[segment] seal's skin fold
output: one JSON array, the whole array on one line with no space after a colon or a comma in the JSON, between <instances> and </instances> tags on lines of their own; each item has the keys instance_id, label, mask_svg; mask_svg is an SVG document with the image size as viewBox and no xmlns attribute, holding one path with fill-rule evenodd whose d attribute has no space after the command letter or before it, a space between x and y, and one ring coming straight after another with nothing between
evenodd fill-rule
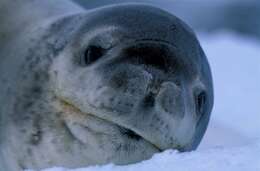
<instances>
[{"instance_id":1,"label":"seal's skin fold","mask_svg":"<svg viewBox=\"0 0 260 171\"><path fill-rule=\"evenodd\" d=\"M55 166L73 168L99 164L114 163L119 165L133 163L148 159L155 153L168 149L176 149L180 151L188 151L196 149L205 133L213 104L213 89L210 69L205 55L192 30L184 23L173 15L155 7L138 4L129 4L109 6L86 11L72 3L68 1L54 2L50 0L42 1L25 0L24 2L2 0L0 4L0 19L2 27L0 29L0 125L0 167L7 171L17 171L23 169L40 169ZM17 14L12 12L17 8ZM30 14L27 9L32 9Z\"/></svg>"}]
</instances>

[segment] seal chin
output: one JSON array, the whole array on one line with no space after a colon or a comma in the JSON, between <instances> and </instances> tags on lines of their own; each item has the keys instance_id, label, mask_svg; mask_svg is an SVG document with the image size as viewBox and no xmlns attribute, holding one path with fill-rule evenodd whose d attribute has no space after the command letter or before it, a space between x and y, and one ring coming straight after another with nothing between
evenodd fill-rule
<instances>
[{"instance_id":1,"label":"seal chin","mask_svg":"<svg viewBox=\"0 0 260 171\"><path fill-rule=\"evenodd\" d=\"M145 144L151 147L155 152L160 152L164 150L160 148L160 147L145 138L144 137L144 136L139 134L134 131L119 124L114 122L107 119L101 118L97 116L93 113L87 113L80 110L79 108L63 99L59 100L61 108L61 111L64 116L65 125L73 137L77 140L84 144L89 144L90 137L93 139L97 134L102 135L118 136L128 141L128 142L131 141L138 144L138 142L142 142L142 144Z\"/></svg>"}]
</instances>

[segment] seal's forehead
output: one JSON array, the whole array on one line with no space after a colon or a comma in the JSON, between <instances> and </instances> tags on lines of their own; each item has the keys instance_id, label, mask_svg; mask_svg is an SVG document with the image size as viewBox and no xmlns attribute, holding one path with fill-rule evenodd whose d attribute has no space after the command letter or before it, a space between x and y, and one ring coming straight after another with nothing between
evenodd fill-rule
<instances>
[{"instance_id":1,"label":"seal's forehead","mask_svg":"<svg viewBox=\"0 0 260 171\"><path fill-rule=\"evenodd\" d=\"M191 40L194 36L194 35L190 28L186 25L179 19L173 15L167 12L155 7L144 5L129 4L123 5L111 6L99 9L89 13L86 25L89 29L90 22L92 27L108 26L112 26L117 27L125 31L126 36L130 34L133 39L143 38L141 39L150 39L150 38L167 41L173 43L177 44L176 40L183 39L187 39Z\"/></svg>"},{"instance_id":2,"label":"seal's forehead","mask_svg":"<svg viewBox=\"0 0 260 171\"><path fill-rule=\"evenodd\" d=\"M141 40L150 40L164 42L173 45L175 56L187 63L194 63L194 65L200 63L197 61L204 58L201 54L201 48L193 32L188 26L175 16L165 11L158 8L146 5L134 4L129 4L123 5L112 6L96 9L87 13L82 15L80 21L80 28L76 34L76 43L83 41L84 46L97 43L103 47L113 47L114 45L123 44L126 42L131 42Z\"/></svg>"}]
</instances>

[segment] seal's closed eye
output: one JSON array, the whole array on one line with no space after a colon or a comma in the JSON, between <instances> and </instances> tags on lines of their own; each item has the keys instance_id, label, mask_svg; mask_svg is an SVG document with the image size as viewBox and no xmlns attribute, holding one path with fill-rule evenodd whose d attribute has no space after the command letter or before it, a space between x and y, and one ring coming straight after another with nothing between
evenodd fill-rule
<instances>
[{"instance_id":1,"label":"seal's closed eye","mask_svg":"<svg viewBox=\"0 0 260 171\"><path fill-rule=\"evenodd\" d=\"M82 66L86 66L91 64L96 61L103 56L105 51L102 47L98 46L90 45L85 51L83 55L81 56L80 63Z\"/></svg>"}]
</instances>

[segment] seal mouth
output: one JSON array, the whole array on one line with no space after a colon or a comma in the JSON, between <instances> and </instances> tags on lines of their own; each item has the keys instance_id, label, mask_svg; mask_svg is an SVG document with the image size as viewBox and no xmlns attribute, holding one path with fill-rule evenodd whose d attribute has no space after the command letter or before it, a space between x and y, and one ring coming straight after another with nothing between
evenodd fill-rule
<instances>
[{"instance_id":1,"label":"seal mouth","mask_svg":"<svg viewBox=\"0 0 260 171\"><path fill-rule=\"evenodd\" d=\"M65 114L66 115L71 115L75 116L72 113L76 114L80 116L81 116L81 121L84 120L84 116L90 116L97 119L110 124L111 125L116 126L121 134L132 140L137 141L141 140L141 139L149 144L159 152L161 152L164 150L162 149L153 143L134 131L119 124L109 120L96 116L95 114L89 113L84 112L74 105L70 103L65 100L61 99L59 99L60 105L62 109L61 109ZM71 126L69 126L69 123L68 123L65 118L65 124L67 129L68 129L75 139L81 141L75 133L71 130ZM80 126L86 128L84 129L89 129L88 126L85 125L76 121L76 123ZM105 132L104 134L106 134Z\"/></svg>"}]
</instances>

